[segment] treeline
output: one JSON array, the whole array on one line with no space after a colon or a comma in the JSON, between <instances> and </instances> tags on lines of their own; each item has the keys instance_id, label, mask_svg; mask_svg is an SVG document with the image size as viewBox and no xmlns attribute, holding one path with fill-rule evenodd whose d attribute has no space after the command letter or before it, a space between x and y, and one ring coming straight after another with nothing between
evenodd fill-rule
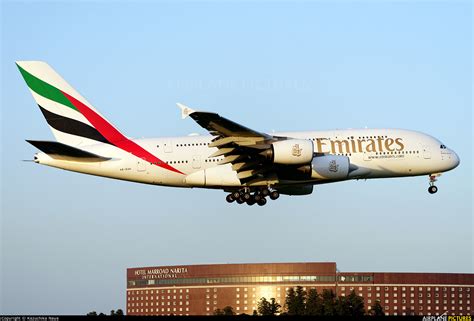
<instances>
[{"instance_id":1,"label":"treeline","mask_svg":"<svg viewBox=\"0 0 474 321\"><path fill-rule=\"evenodd\" d=\"M122 309L117 309L116 311L111 309L110 316L123 316L124 314ZM101 312L99 314L95 311L90 311L92 312L87 313L87 316L105 316L107 315Z\"/></svg>"},{"instance_id":2,"label":"treeline","mask_svg":"<svg viewBox=\"0 0 474 321\"><path fill-rule=\"evenodd\" d=\"M353 291L347 296L337 296L332 290L324 289L321 294L315 289L311 289L307 292L300 286L293 288L289 288L286 294L285 303L283 307L272 297L269 301L265 298L261 298L258 303L257 310L253 311L253 315L271 316L278 315L311 316L333 316L356 317L361 317L366 315L379 316L384 316L383 309L378 300L371 307L369 314L366 314L363 298L359 296ZM221 310L216 308L213 315L236 315L232 307L228 306Z\"/></svg>"}]
</instances>

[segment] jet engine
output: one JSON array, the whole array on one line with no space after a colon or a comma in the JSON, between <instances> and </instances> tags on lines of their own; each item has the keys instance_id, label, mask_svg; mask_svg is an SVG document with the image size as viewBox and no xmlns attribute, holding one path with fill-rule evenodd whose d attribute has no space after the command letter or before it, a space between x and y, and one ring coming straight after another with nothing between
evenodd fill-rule
<instances>
[{"instance_id":1,"label":"jet engine","mask_svg":"<svg viewBox=\"0 0 474 321\"><path fill-rule=\"evenodd\" d=\"M276 164L287 165L297 165L310 164L313 158L314 148L313 142L309 140L301 139L287 139L289 140L278 141L272 144L270 148L260 154L264 156L269 160Z\"/></svg>"},{"instance_id":2,"label":"jet engine","mask_svg":"<svg viewBox=\"0 0 474 321\"><path fill-rule=\"evenodd\" d=\"M323 156L317 156L313 159L312 164L312 173L311 177L315 179L334 180L340 180L344 179L348 177L349 171L350 162L349 158L345 156L329 155Z\"/></svg>"}]
</instances>

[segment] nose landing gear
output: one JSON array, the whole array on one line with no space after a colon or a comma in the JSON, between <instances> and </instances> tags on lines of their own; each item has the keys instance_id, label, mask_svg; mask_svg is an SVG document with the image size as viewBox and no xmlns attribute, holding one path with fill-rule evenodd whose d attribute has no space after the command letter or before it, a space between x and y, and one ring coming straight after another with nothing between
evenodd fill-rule
<instances>
[{"instance_id":1,"label":"nose landing gear","mask_svg":"<svg viewBox=\"0 0 474 321\"><path fill-rule=\"evenodd\" d=\"M428 191L430 194L434 194L437 193L438 189L436 185L435 187L435 182L437 181L437 177L441 176L439 175L441 174L433 174L429 176L430 182L429 180L430 187L429 185Z\"/></svg>"}]
</instances>

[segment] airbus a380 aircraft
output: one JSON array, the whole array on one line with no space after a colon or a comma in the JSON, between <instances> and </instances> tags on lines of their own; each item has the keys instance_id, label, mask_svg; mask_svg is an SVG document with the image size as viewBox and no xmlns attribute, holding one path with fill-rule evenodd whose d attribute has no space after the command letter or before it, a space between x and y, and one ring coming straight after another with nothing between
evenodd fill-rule
<instances>
[{"instance_id":1,"label":"airbus a380 aircraft","mask_svg":"<svg viewBox=\"0 0 474 321\"><path fill-rule=\"evenodd\" d=\"M221 189L228 193L226 200L230 202L265 205L267 196L275 201L280 195L306 195L312 193L314 185L356 179L388 178L429 175L429 191L432 195L438 191L435 182L440 173L456 168L460 161L455 152L433 137L416 131L396 129L356 129L300 132L264 133L253 130L222 117L215 113L195 111L179 103L183 119L189 116L209 132L209 136L194 136L145 139L132 139L125 136L117 129L47 64L39 61L18 61L17 65L21 73L55 137L56 141L27 140L40 150L33 158L36 163L82 173L148 184L177 187Z\"/></svg>"}]
</instances>

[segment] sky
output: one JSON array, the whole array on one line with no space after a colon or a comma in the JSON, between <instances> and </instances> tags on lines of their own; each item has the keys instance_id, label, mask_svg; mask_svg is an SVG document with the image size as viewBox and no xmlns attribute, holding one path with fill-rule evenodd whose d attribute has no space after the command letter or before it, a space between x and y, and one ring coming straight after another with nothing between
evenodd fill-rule
<instances>
[{"instance_id":1,"label":"sky","mask_svg":"<svg viewBox=\"0 0 474 321\"><path fill-rule=\"evenodd\" d=\"M340 271L409 272L452 272L473 273L473 227L472 28L472 5L470 1L368 2L331 1L225 2L210 1L130 2L2 1L1 6L1 199L0 314L84 314L92 310L105 312L125 306L126 272L127 267L216 263L301 262L335 261ZM156 187L72 173L27 162L37 152L24 139L54 139L15 65L16 60L45 60L126 135L139 138L207 133L190 119L182 120L174 103L183 102L193 108L215 112L258 131L317 130L372 127L415 129L435 136L460 156L461 166L439 178L437 195L428 195L428 177L356 181L317 186L313 194L305 197L283 197L260 208L225 203L223 191Z\"/></svg>"}]
</instances>

